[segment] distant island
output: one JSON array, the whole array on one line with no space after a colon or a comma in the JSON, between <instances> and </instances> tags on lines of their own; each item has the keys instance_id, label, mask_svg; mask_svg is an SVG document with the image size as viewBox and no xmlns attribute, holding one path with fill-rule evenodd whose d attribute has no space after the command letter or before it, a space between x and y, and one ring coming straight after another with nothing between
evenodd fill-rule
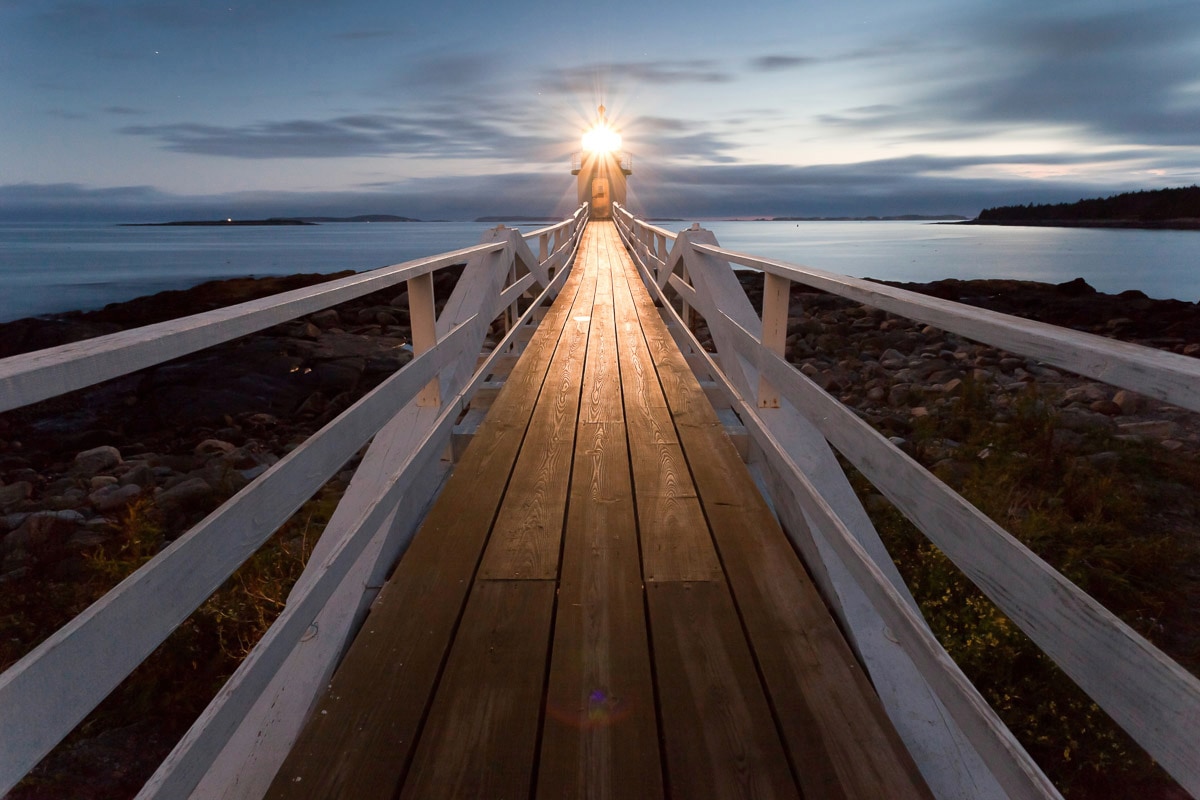
<instances>
[{"instance_id":1,"label":"distant island","mask_svg":"<svg viewBox=\"0 0 1200 800\"><path fill-rule=\"evenodd\" d=\"M507 222L530 223L552 223L561 221L558 217L538 216L508 215L499 215L497 216L487 216L476 218L473 222L480 223L494 223Z\"/></svg>"},{"instance_id":2,"label":"distant island","mask_svg":"<svg viewBox=\"0 0 1200 800\"><path fill-rule=\"evenodd\" d=\"M984 209L977 218L960 224L1030 226L1133 228L1200 230L1200 187L1194 185L1188 187L1123 193L1105 198L1082 199L1074 203L1006 206Z\"/></svg>"},{"instance_id":3,"label":"distant island","mask_svg":"<svg viewBox=\"0 0 1200 800\"><path fill-rule=\"evenodd\" d=\"M793 221L816 222L843 221L968 221L968 217L953 214L933 215L907 214L903 215L879 216L780 216L761 218L755 221Z\"/></svg>"},{"instance_id":4,"label":"distant island","mask_svg":"<svg viewBox=\"0 0 1200 800\"><path fill-rule=\"evenodd\" d=\"M421 220L401 216L380 214L370 214L347 217L276 217L261 219L185 220L156 223L121 223L123 227L193 226L282 226L313 225L321 223L359 223L382 222L420 222Z\"/></svg>"}]
</instances>

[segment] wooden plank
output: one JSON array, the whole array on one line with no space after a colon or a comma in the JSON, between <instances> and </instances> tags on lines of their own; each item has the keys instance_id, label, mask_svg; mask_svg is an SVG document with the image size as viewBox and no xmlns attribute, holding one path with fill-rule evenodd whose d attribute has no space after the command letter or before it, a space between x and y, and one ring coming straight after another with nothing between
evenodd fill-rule
<instances>
[{"instance_id":1,"label":"wooden plank","mask_svg":"<svg viewBox=\"0 0 1200 800\"><path fill-rule=\"evenodd\" d=\"M273 784L268 798L343 796L361 798L391 798L404 775L414 743L465 602L474 572L524 433L519 426L484 424L390 579Z\"/></svg>"},{"instance_id":2,"label":"wooden plank","mask_svg":"<svg viewBox=\"0 0 1200 800\"><path fill-rule=\"evenodd\" d=\"M631 291L645 292L639 282L632 290L625 273L628 256L612 262L614 303L623 397L638 510L644 572L646 581L694 580L718 580L720 568L683 453L677 443L676 435L641 326ZM607 235L616 236L610 225Z\"/></svg>"},{"instance_id":3,"label":"wooden plank","mask_svg":"<svg viewBox=\"0 0 1200 800\"><path fill-rule=\"evenodd\" d=\"M972 748L992 775L984 787L988 795L1018 798L1055 798L1061 796L1016 739L936 640L919 614L897 589L811 481L777 443L767 440L771 450L763 453L786 477L791 495L803 510L805 518L814 521L813 537L830 547L889 631L891 639L912 661L918 673L943 705L943 714L950 714ZM990 787L994 780L998 793Z\"/></svg>"},{"instance_id":4,"label":"wooden plank","mask_svg":"<svg viewBox=\"0 0 1200 800\"><path fill-rule=\"evenodd\" d=\"M414 758L400 798L528 798L531 787L555 593L554 581L480 581L476 583Z\"/></svg>"},{"instance_id":5,"label":"wooden plank","mask_svg":"<svg viewBox=\"0 0 1200 800\"><path fill-rule=\"evenodd\" d=\"M858 418L776 356L764 357L764 372L880 490L924 531L991 599L1189 791L1200 795L1200 763L1195 758L1194 742L1200 739L1200 681L1125 624L995 523Z\"/></svg>"},{"instance_id":6,"label":"wooden plank","mask_svg":"<svg viewBox=\"0 0 1200 800\"><path fill-rule=\"evenodd\" d=\"M931 797L913 761L895 731L871 685L770 512L761 504L742 508L706 503L706 508L737 605L773 705L780 710L779 723L805 797Z\"/></svg>"},{"instance_id":7,"label":"wooden plank","mask_svg":"<svg viewBox=\"0 0 1200 800\"><path fill-rule=\"evenodd\" d=\"M793 543L799 548L852 645L864 663L891 718L935 794L942 797L1005 798L1005 793L997 778L921 671L917 661L896 639L867 592L857 584L837 553L814 528L795 497L795 477L787 464L799 466L875 560L877 567L888 577L899 596L916 607L820 433L792 407L755 410L741 401L729 378L722 374L722 385L726 386L758 448L765 454L764 473L771 486L774 504ZM678 238L669 261L677 266L693 233ZM674 332L698 349L698 344L675 315Z\"/></svg>"},{"instance_id":8,"label":"wooden plank","mask_svg":"<svg viewBox=\"0 0 1200 800\"><path fill-rule=\"evenodd\" d=\"M270 797L346 796L391 798L408 768L416 736L427 709L487 537L524 438L534 400L544 380L554 342L561 331L582 280L573 274L500 394L426 520L371 613L364 629L381 633L359 635L272 786Z\"/></svg>"},{"instance_id":9,"label":"wooden plank","mask_svg":"<svg viewBox=\"0 0 1200 800\"><path fill-rule=\"evenodd\" d=\"M665 745L667 781L672 797L769 798L800 797L728 591L723 583L669 583L647 584L647 598Z\"/></svg>"},{"instance_id":10,"label":"wooden plank","mask_svg":"<svg viewBox=\"0 0 1200 800\"><path fill-rule=\"evenodd\" d=\"M534 409L527 439L523 446L479 570L480 579L552 579L557 577L573 448L595 285L595 269L584 270L582 283L566 320ZM589 249L585 244L585 260Z\"/></svg>"},{"instance_id":11,"label":"wooden plank","mask_svg":"<svg viewBox=\"0 0 1200 800\"><path fill-rule=\"evenodd\" d=\"M538 782L537 797L621 798L635 791L638 797L651 798L663 795L662 777L638 552L636 524L623 424L617 423L580 423L569 514L567 525Z\"/></svg>"},{"instance_id":12,"label":"wooden plank","mask_svg":"<svg viewBox=\"0 0 1200 800\"><path fill-rule=\"evenodd\" d=\"M243 563L300 506L410 399L444 364L463 351L466 331L460 331L399 371L182 536L136 572L0 675L0 718L26 720L0 750L0 789L10 788Z\"/></svg>"}]
</instances>

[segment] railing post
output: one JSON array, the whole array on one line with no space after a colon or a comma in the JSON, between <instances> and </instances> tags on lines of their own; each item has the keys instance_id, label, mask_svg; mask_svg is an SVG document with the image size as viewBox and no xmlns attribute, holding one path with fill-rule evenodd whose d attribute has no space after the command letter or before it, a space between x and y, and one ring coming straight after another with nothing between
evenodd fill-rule
<instances>
[{"instance_id":1,"label":"railing post","mask_svg":"<svg viewBox=\"0 0 1200 800\"><path fill-rule=\"evenodd\" d=\"M435 346L437 342L436 325L436 314L432 272L407 280L411 334L414 356L418 356ZM435 377L421 392L418 397L418 406L439 407L441 403L439 379Z\"/></svg>"},{"instance_id":2,"label":"railing post","mask_svg":"<svg viewBox=\"0 0 1200 800\"><path fill-rule=\"evenodd\" d=\"M788 278L765 272L762 312L762 333L761 342L764 348L780 356L784 356L787 331L791 282ZM760 373L758 392L758 408L779 408L780 402L779 391Z\"/></svg>"}]
</instances>

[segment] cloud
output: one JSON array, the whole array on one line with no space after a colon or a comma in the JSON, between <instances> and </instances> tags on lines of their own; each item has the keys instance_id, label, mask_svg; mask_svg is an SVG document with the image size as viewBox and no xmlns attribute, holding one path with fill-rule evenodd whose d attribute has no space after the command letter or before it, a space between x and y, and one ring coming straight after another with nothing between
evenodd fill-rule
<instances>
[{"instance_id":1,"label":"cloud","mask_svg":"<svg viewBox=\"0 0 1200 800\"><path fill-rule=\"evenodd\" d=\"M1002 168L1018 164L1032 165L1087 164L1087 156L1075 154L1037 154L1013 157L917 156L848 164L829 164L803 167L773 164L676 164L637 160L630 184L630 206L649 215L692 219L728 216L851 216L914 213L955 213L973 215L984 207L1017 203L1070 201L1133 189L1179 185L1180 181L1152 176L1156 150L1148 148L1107 155L1144 164L1138 176L1100 186L1081 177L1062 176L1049 181ZM247 217L392 213L424 219L467 219L496 214L564 215L575 205L575 180L563 171L478 174L366 183L350 190L312 193L265 191L195 196L175 195L146 186L91 188L76 184L17 184L0 187L0 220L70 219L108 221L142 221L233 216ZM1189 166L1200 175L1200 155L1193 155Z\"/></svg>"},{"instance_id":2,"label":"cloud","mask_svg":"<svg viewBox=\"0 0 1200 800\"><path fill-rule=\"evenodd\" d=\"M605 86L608 90L619 91L624 84L664 87L685 84L712 84L728 82L734 78L729 72L719 67L718 62L708 59L632 61L608 63L602 62L559 70L544 72L539 83L544 91L567 94L589 95L599 86Z\"/></svg>"},{"instance_id":3,"label":"cloud","mask_svg":"<svg viewBox=\"0 0 1200 800\"><path fill-rule=\"evenodd\" d=\"M142 115L146 113L144 110L127 106L114 105L106 107L102 110L106 113L119 116L131 116Z\"/></svg>"},{"instance_id":4,"label":"cloud","mask_svg":"<svg viewBox=\"0 0 1200 800\"><path fill-rule=\"evenodd\" d=\"M1021 126L1070 126L1102 140L1169 145L1193 144L1200 125L1200 97L1191 91L1200 72L1200 4L1173 3L1131 7L1109 3L1054 5L1026 2L1023 7L996 9L968 18L960 27L979 57L978 68L960 79L913 98L911 115L951 125ZM873 121L880 126L890 123L885 117Z\"/></svg>"},{"instance_id":5,"label":"cloud","mask_svg":"<svg viewBox=\"0 0 1200 800\"><path fill-rule=\"evenodd\" d=\"M154 138L166 149L178 152L249 159L300 158L326 158L397 155L445 158L493 158L523 160L542 156L558 143L548 138L512 131L457 105L451 105L441 110L427 110L404 115L396 113L355 114L328 119L272 121L235 126L222 126L190 122L155 125L132 125L118 129L122 134Z\"/></svg>"},{"instance_id":6,"label":"cloud","mask_svg":"<svg viewBox=\"0 0 1200 800\"><path fill-rule=\"evenodd\" d=\"M777 55L764 56L752 59L750 63L752 68L757 71L766 72L779 71L793 69L819 63L820 59L805 56Z\"/></svg>"}]
</instances>

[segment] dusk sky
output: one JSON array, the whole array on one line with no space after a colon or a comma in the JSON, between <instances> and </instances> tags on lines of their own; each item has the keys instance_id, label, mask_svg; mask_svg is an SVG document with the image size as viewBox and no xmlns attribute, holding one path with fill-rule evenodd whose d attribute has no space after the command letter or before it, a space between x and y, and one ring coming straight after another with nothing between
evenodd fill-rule
<instances>
[{"instance_id":1,"label":"dusk sky","mask_svg":"<svg viewBox=\"0 0 1200 800\"><path fill-rule=\"evenodd\" d=\"M653 216L683 217L929 213L974 214L990 204L1071 200L1128 190L1200 183L1200 4L1118 0L969 2L943 0L721 3L617 0L593 6L545 2L375 2L147 0L0 1L0 219L155 219L201 216L393 213L426 219L563 212L575 204L568 160L598 103L605 103L635 162L629 204Z\"/></svg>"}]
</instances>

